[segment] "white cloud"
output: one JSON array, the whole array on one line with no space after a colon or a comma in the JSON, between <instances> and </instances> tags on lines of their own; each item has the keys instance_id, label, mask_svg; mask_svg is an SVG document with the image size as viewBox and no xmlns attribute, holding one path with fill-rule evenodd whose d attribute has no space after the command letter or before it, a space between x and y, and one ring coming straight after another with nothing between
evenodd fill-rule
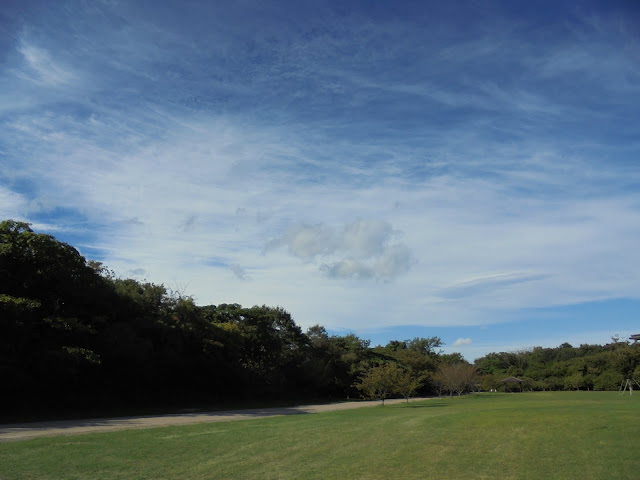
<instances>
[{"instance_id":1,"label":"white cloud","mask_svg":"<svg viewBox=\"0 0 640 480\"><path fill-rule=\"evenodd\" d=\"M371 278L375 276L375 272L374 268L366 265L356 260L350 259L345 259L329 264L323 264L320 268L320 270L326 273L329 277L336 278Z\"/></svg>"},{"instance_id":2,"label":"white cloud","mask_svg":"<svg viewBox=\"0 0 640 480\"><path fill-rule=\"evenodd\" d=\"M453 346L457 347L471 344L472 343L472 339L470 338L458 338L453 344Z\"/></svg>"},{"instance_id":3,"label":"white cloud","mask_svg":"<svg viewBox=\"0 0 640 480\"><path fill-rule=\"evenodd\" d=\"M345 250L352 252L358 256L364 258L379 255L385 251L388 243L392 235L392 228L390 224L380 220L374 220L364 221L360 220L349 224L345 226L341 236L340 242Z\"/></svg>"},{"instance_id":4,"label":"white cloud","mask_svg":"<svg viewBox=\"0 0 640 480\"><path fill-rule=\"evenodd\" d=\"M331 229L320 225L309 226L303 225L299 225L288 229L284 235L278 238L270 240L265 247L265 252L268 252L281 246L285 246L290 254L296 257L306 260L311 260L320 255L328 255L333 253L338 247L336 244L335 232Z\"/></svg>"},{"instance_id":5,"label":"white cloud","mask_svg":"<svg viewBox=\"0 0 640 480\"><path fill-rule=\"evenodd\" d=\"M10 218L16 220L24 218L28 211L28 200L24 196L9 189L1 185L0 186L0 219L6 219Z\"/></svg>"},{"instance_id":6,"label":"white cloud","mask_svg":"<svg viewBox=\"0 0 640 480\"><path fill-rule=\"evenodd\" d=\"M265 253L284 246L291 255L310 262L320 257L323 262L319 269L331 278L374 278L389 279L408 271L412 264L412 256L408 246L394 242L396 234L388 222L375 220L358 220L339 227L297 225L288 229L285 234L267 243Z\"/></svg>"}]
</instances>

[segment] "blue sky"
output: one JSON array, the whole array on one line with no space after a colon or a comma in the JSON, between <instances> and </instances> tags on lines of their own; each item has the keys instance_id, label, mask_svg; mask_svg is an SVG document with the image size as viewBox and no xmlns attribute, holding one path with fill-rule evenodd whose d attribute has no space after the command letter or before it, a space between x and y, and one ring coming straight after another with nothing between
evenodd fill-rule
<instances>
[{"instance_id":1,"label":"blue sky","mask_svg":"<svg viewBox=\"0 0 640 480\"><path fill-rule=\"evenodd\" d=\"M23 220L76 246L86 257L102 261L119 275L161 283L204 304L228 303L281 305L304 327L319 323L336 333L352 331L376 344L417 336L441 336L448 351L459 351L469 359L491 352L561 344L602 343L640 331L640 6L635 2L498 2L238 2L32 1L5 1L0 9L0 217Z\"/></svg>"}]
</instances>

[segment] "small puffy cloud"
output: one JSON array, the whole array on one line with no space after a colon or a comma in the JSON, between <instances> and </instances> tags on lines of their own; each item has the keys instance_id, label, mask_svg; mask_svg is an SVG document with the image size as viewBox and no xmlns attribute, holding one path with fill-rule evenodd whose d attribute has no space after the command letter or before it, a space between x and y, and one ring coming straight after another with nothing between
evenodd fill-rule
<instances>
[{"instance_id":1,"label":"small puffy cloud","mask_svg":"<svg viewBox=\"0 0 640 480\"><path fill-rule=\"evenodd\" d=\"M320 270L331 278L377 278L388 279L408 271L414 261L408 246L398 243L393 243L395 233L389 223L379 220L358 220L337 228L324 225L297 225L289 229L284 235L269 242L265 248L265 252L285 247L290 255L306 261L321 260Z\"/></svg>"},{"instance_id":2,"label":"small puffy cloud","mask_svg":"<svg viewBox=\"0 0 640 480\"><path fill-rule=\"evenodd\" d=\"M376 270L382 277L393 277L409 270L409 269L413 263L413 258L408 247L399 243L398 245L392 245L384 249L381 256L376 263Z\"/></svg>"},{"instance_id":3,"label":"small puffy cloud","mask_svg":"<svg viewBox=\"0 0 640 480\"><path fill-rule=\"evenodd\" d=\"M383 253L388 242L392 234L392 229L390 224L379 220L365 221L361 220L349 224L344 227L343 231L338 234L338 246L365 258Z\"/></svg>"},{"instance_id":4,"label":"small puffy cloud","mask_svg":"<svg viewBox=\"0 0 640 480\"><path fill-rule=\"evenodd\" d=\"M458 338L453 344L453 346L457 347L471 344L472 342L471 338Z\"/></svg>"},{"instance_id":5,"label":"small puffy cloud","mask_svg":"<svg viewBox=\"0 0 640 480\"><path fill-rule=\"evenodd\" d=\"M320 267L321 270L330 277L335 278L371 278L375 276L375 272L373 268L367 266L357 260L349 259L345 259L329 264L325 264Z\"/></svg>"},{"instance_id":6,"label":"small puffy cloud","mask_svg":"<svg viewBox=\"0 0 640 480\"><path fill-rule=\"evenodd\" d=\"M332 254L336 249L336 240L334 232L332 230L321 225L311 226L301 225L289 229L283 236L270 242L265 249L268 251L277 248L281 246L285 246L291 255L305 260L311 260L317 256Z\"/></svg>"}]
</instances>

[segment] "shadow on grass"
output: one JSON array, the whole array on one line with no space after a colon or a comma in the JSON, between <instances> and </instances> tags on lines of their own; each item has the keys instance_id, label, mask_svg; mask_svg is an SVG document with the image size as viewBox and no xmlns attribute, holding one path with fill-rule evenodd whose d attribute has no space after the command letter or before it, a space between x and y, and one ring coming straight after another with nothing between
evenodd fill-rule
<instances>
[{"instance_id":1,"label":"shadow on grass","mask_svg":"<svg viewBox=\"0 0 640 480\"><path fill-rule=\"evenodd\" d=\"M95 431L96 428L113 429L136 428L136 427L149 428L159 426L184 425L212 421L235 420L233 419L243 420L253 418L264 418L285 415L304 415L310 413L301 408L285 407L273 407L269 408L258 408L239 410L183 413L171 415L145 415L122 417L107 419L98 418L88 419L50 421L8 424L0 425L0 442L5 437L9 438L21 434L33 436L38 436L38 432L48 432L52 434L62 433L71 429L78 430ZM197 421L188 421L193 418Z\"/></svg>"},{"instance_id":2,"label":"shadow on grass","mask_svg":"<svg viewBox=\"0 0 640 480\"><path fill-rule=\"evenodd\" d=\"M430 403L420 404L413 404L405 405L405 408L433 408L450 406L451 404L443 402L428 402Z\"/></svg>"}]
</instances>

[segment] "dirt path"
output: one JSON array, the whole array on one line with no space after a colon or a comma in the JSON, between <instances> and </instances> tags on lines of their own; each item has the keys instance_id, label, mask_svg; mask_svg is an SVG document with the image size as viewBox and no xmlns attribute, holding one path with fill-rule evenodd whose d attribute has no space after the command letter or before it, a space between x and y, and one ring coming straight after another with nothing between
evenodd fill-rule
<instances>
[{"instance_id":1,"label":"dirt path","mask_svg":"<svg viewBox=\"0 0 640 480\"><path fill-rule=\"evenodd\" d=\"M272 416L305 414L358 408L379 405L380 401L364 401L362 402L346 402L318 405L303 405L303 406L205 412L183 414L95 419L56 421L0 425L0 442L22 440L48 436L68 435L139 428L149 428L165 426L252 419ZM385 400L385 404L393 404L406 401L403 399ZM409 401L424 400L423 398L416 398Z\"/></svg>"}]
</instances>

